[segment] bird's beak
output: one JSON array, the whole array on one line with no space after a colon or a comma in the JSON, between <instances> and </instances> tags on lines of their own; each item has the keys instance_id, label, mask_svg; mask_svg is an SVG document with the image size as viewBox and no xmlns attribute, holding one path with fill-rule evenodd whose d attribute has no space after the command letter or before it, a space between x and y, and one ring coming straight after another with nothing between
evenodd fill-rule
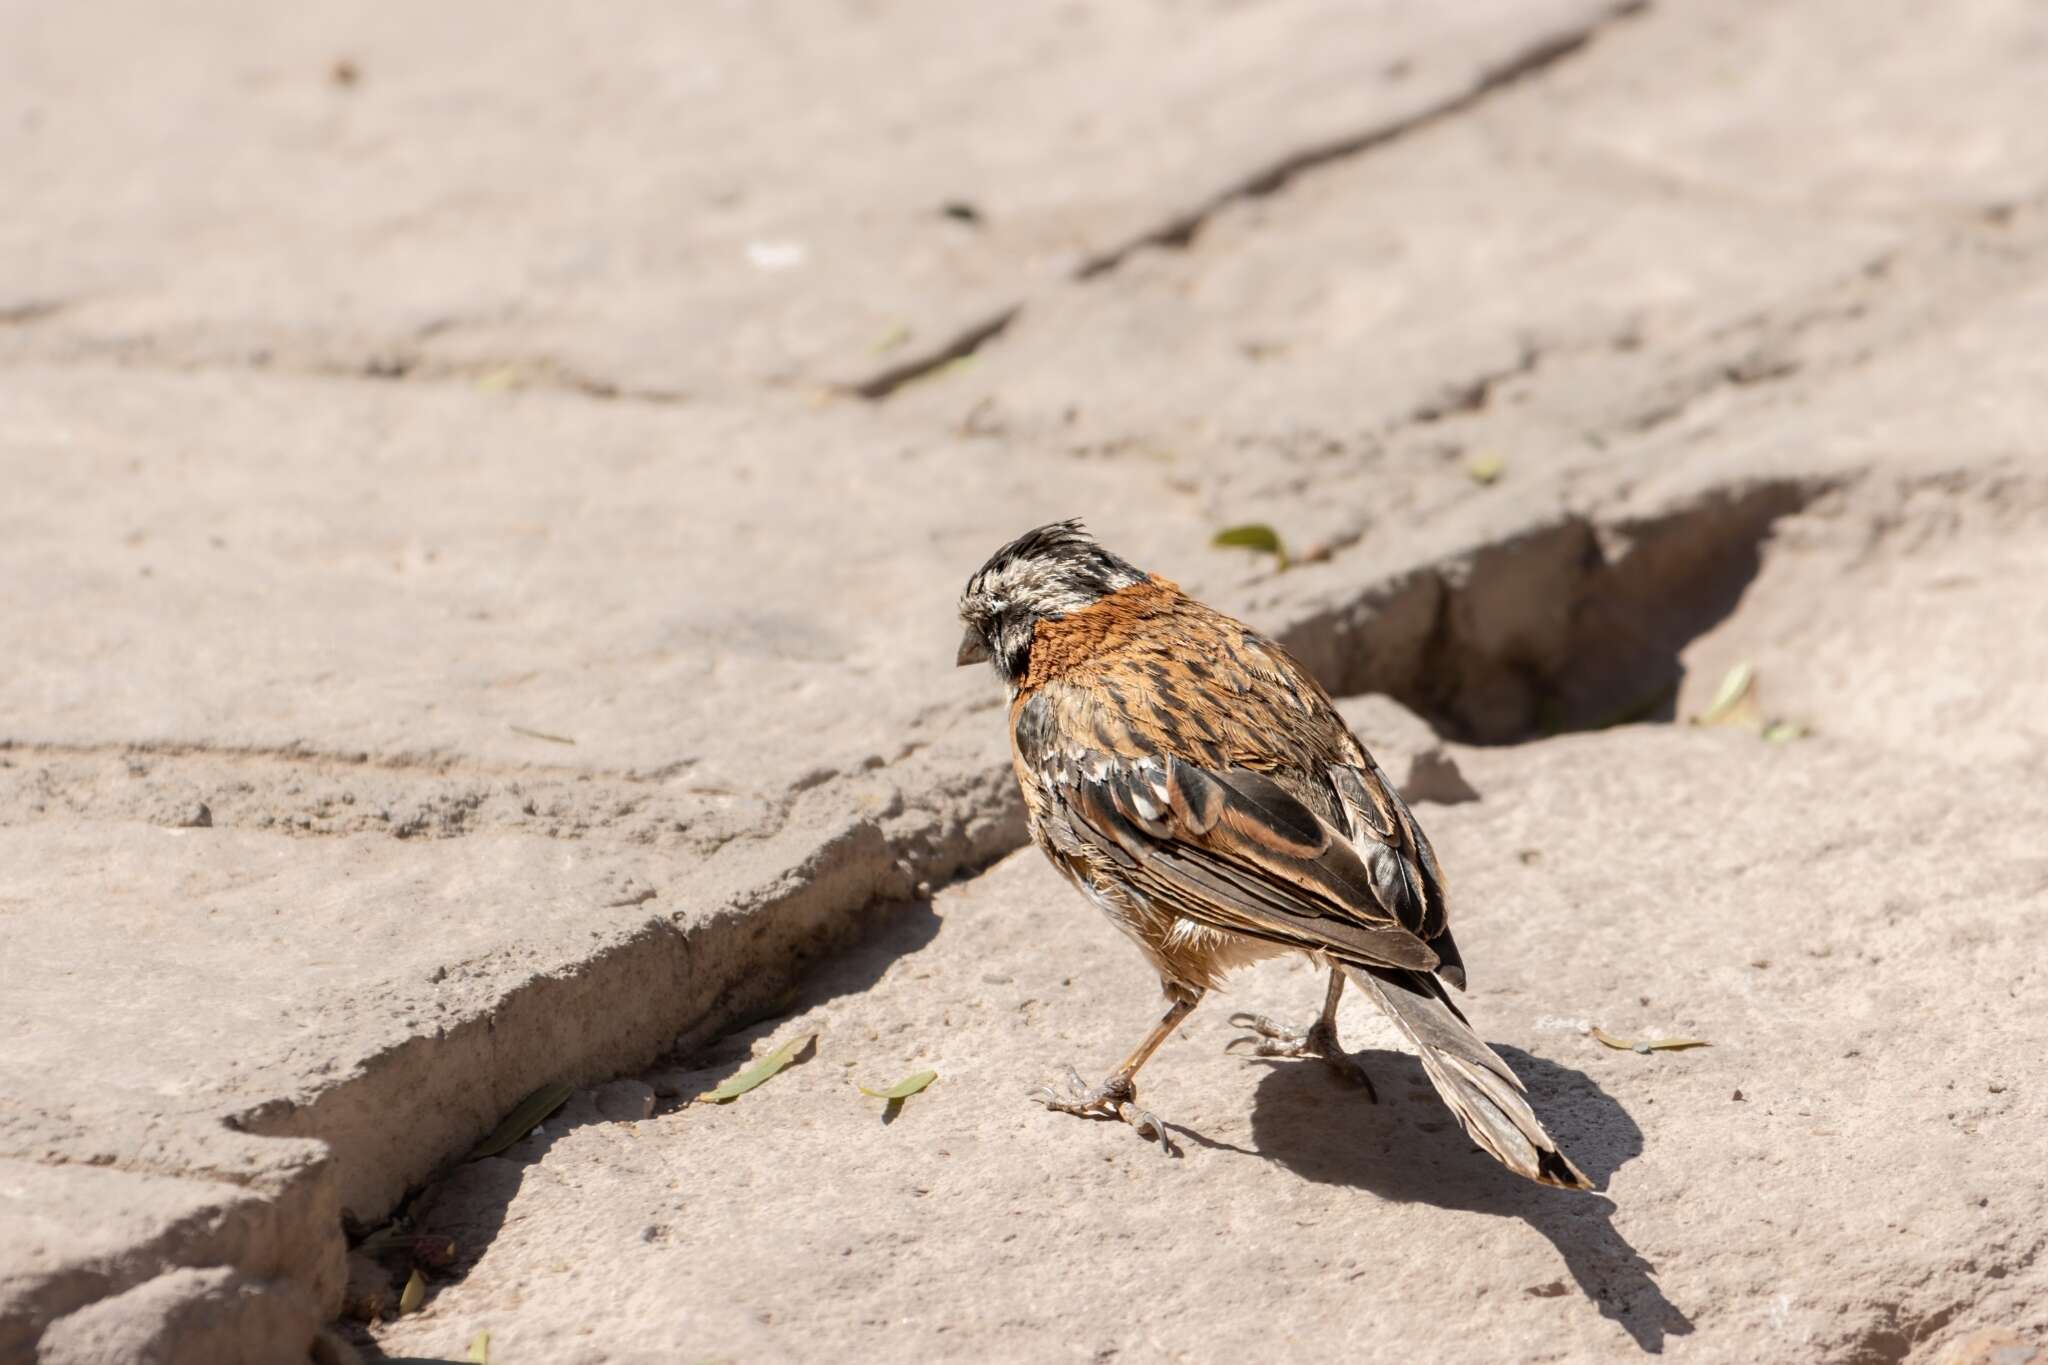
<instances>
[{"instance_id":1,"label":"bird's beak","mask_svg":"<svg viewBox=\"0 0 2048 1365\"><path fill-rule=\"evenodd\" d=\"M962 639L956 657L956 666L964 666L989 660L992 656L989 648L979 632L968 626Z\"/></svg>"}]
</instances>

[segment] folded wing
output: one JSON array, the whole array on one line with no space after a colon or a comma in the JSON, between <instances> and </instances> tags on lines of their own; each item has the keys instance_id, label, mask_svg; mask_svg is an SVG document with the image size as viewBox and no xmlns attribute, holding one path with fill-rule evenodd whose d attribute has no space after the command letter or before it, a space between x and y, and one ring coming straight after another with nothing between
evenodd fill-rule
<instances>
[{"instance_id":1,"label":"folded wing","mask_svg":"<svg viewBox=\"0 0 2048 1365\"><path fill-rule=\"evenodd\" d=\"M1437 970L1444 959L1422 936L1433 922L1441 930L1443 904L1428 854L1411 855L1379 830L1391 827L1400 838L1419 839L1397 796L1390 810L1373 799L1375 790L1390 794L1377 770L1331 770L1341 808L1355 825L1361 818L1384 817L1392 826L1372 825L1365 838L1333 825L1268 775L1237 767L1211 770L1170 754L1130 755L1076 750L1045 754L1035 765L1043 792L1075 834L1151 901L1203 926L1326 955L1355 965Z\"/></svg>"}]
</instances>

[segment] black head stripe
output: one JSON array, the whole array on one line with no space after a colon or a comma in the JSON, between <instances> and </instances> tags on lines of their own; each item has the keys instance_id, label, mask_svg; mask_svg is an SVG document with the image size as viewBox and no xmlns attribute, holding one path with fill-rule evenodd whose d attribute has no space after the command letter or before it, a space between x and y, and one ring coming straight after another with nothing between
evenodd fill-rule
<instances>
[{"instance_id":1,"label":"black head stripe","mask_svg":"<svg viewBox=\"0 0 2048 1365\"><path fill-rule=\"evenodd\" d=\"M1078 517L1035 528L996 551L970 581L969 592L985 591L1012 580L1025 584L1040 583L1050 592L1091 600L1142 580L1144 575L1132 565L1099 545L1085 530Z\"/></svg>"}]
</instances>

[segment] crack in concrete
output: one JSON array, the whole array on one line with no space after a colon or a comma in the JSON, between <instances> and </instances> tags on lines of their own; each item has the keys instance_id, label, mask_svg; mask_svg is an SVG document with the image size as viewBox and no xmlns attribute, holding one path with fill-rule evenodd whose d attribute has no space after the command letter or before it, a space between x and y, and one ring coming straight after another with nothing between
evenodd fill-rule
<instances>
[{"instance_id":1,"label":"crack in concrete","mask_svg":"<svg viewBox=\"0 0 2048 1365\"><path fill-rule=\"evenodd\" d=\"M679 389L627 385L587 373L548 357L451 362L403 352L394 355L370 357L354 368L342 364L298 366L294 371L315 376L415 382L467 383L487 390L510 392L530 390L575 394L600 401L624 401L660 406L674 406L692 401L692 394Z\"/></svg>"},{"instance_id":2,"label":"crack in concrete","mask_svg":"<svg viewBox=\"0 0 2048 1365\"><path fill-rule=\"evenodd\" d=\"M118 746L15 749L18 759L0 755L0 824L50 820L131 821L166 827L258 832L288 838L374 838L433 840L504 832L569 842L602 839L622 847L708 856L735 839L771 837L788 817L789 796L733 795L671 785L652 788L626 775L538 769L435 768L269 760L204 751L140 758Z\"/></svg>"},{"instance_id":3,"label":"crack in concrete","mask_svg":"<svg viewBox=\"0 0 2048 1365\"><path fill-rule=\"evenodd\" d=\"M570 780L604 780L636 785L665 785L698 762L687 757L652 769L609 769L538 763L491 763L443 750L401 751L382 753L359 750L322 749L311 745L220 744L203 741L143 740L68 741L0 735L0 756L10 755L155 759L210 758L232 763L269 761L285 764L405 773L424 772L439 776L549 777Z\"/></svg>"},{"instance_id":4,"label":"crack in concrete","mask_svg":"<svg viewBox=\"0 0 2048 1365\"><path fill-rule=\"evenodd\" d=\"M1541 362L1543 351L1534 344L1525 344L1518 360L1514 364L1447 387L1442 397L1418 407L1394 427L1396 431L1405 426L1431 425L1451 417L1482 412L1487 408L1497 387L1516 378L1532 374Z\"/></svg>"},{"instance_id":5,"label":"crack in concrete","mask_svg":"<svg viewBox=\"0 0 2048 1365\"><path fill-rule=\"evenodd\" d=\"M1761 547L1779 518L1803 510L1839 483L1812 477L1714 489L1656 516L1611 520L1588 514L1568 514L1380 581L1281 632L1278 638L1338 696L1382 691L1419 713L1449 737L1480 743L1506 743L1643 719L1668 718L1683 647L1727 614L1760 566Z\"/></svg>"},{"instance_id":6,"label":"crack in concrete","mask_svg":"<svg viewBox=\"0 0 2048 1365\"><path fill-rule=\"evenodd\" d=\"M1379 149L1465 112L1497 93L1585 49L1605 28L1648 9L1648 0L1626 0L1582 27L1540 37L1521 51L1482 71L1467 90L1405 117L1284 154L1161 223L1083 259L1067 278L1084 283L1112 272L1135 253L1148 247L1187 248L1210 220L1234 204L1277 194L1306 172ZM872 401L884 400L901 388L973 353L1005 333L1026 310L1021 300L968 327L940 345L845 387L846 391Z\"/></svg>"},{"instance_id":7,"label":"crack in concrete","mask_svg":"<svg viewBox=\"0 0 2048 1365\"><path fill-rule=\"evenodd\" d=\"M100 364L168 373L259 372L306 378L359 382L464 385L495 393L531 391L574 395L597 400L672 406L693 402L696 396L682 389L627 384L586 372L546 355L502 357L458 361L434 358L408 346L371 346L352 359L298 353L281 360L275 347L261 344L241 354L181 353L154 337L90 336L73 337L49 354L23 356L15 363ZM30 304L0 310L0 324L31 325L67 310L66 303Z\"/></svg>"},{"instance_id":8,"label":"crack in concrete","mask_svg":"<svg viewBox=\"0 0 2048 1365\"><path fill-rule=\"evenodd\" d=\"M1379 149L1465 112L1495 94L1587 48L1606 29L1648 9L1648 0L1627 0L1580 28L1543 36L1518 53L1482 71L1468 90L1398 120L1293 152L1215 192L1191 208L1117 246L1095 254L1077 268L1074 278L1087 281L1112 271L1138 251L1148 247L1186 248L1213 216L1237 202L1274 195L1306 172Z\"/></svg>"},{"instance_id":9,"label":"crack in concrete","mask_svg":"<svg viewBox=\"0 0 2048 1365\"><path fill-rule=\"evenodd\" d=\"M845 392L873 401L885 399L903 386L929 376L947 365L972 355L987 343L1001 336L1022 313L1023 303L1009 306L969 326L938 346L910 357L868 378L846 386Z\"/></svg>"},{"instance_id":10,"label":"crack in concrete","mask_svg":"<svg viewBox=\"0 0 2048 1365\"><path fill-rule=\"evenodd\" d=\"M985 781L981 801L850 818L836 796L821 792L784 836L805 840L807 848L760 882L695 910L652 916L630 933L574 965L542 970L432 1035L418 1034L366 1061L353 1076L301 1103L275 1099L237 1111L233 1126L252 1135L314 1137L334 1146L344 1208L360 1219L378 1220L405 1190L463 1151L519 1096L552 1079L588 1083L644 1066L665 1052L690 1050L725 1032L735 1019L782 996L817 960L855 940L888 907L928 894L930 885L983 869L1024 842L1021 817L992 781ZM439 1095L431 1123L397 1132L387 1120L398 1098L431 1083ZM558 1020L586 1015L607 1020L605 1029L584 1031L567 1047ZM644 904L658 894L645 889L621 904Z\"/></svg>"}]
</instances>

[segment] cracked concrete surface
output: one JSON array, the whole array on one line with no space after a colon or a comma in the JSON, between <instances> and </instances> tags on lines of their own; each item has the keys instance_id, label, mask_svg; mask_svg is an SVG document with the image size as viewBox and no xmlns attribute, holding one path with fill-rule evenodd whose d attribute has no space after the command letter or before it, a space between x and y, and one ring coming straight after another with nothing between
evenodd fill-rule
<instances>
[{"instance_id":1,"label":"cracked concrete surface","mask_svg":"<svg viewBox=\"0 0 2048 1365\"><path fill-rule=\"evenodd\" d=\"M1008 10L924 2L868 8L795 5L708 11L684 23L652 3L544 19L473 4L440 9L429 21L357 7L286 22L258 3L218 9L200 26L139 6L110 54L102 19L23 7L1 71L18 94L17 168L37 203L0 241L12 292L45 311L30 351L171 365L258 365L403 377L509 372L584 392L714 400L730 386L860 383L877 348L921 351L1118 244L1142 240L1219 186L1268 177L1300 149L1369 136L1464 100L1539 55L1565 50L1614 14L1599 0L1502 0L1430 11L1388 0L1363 6L1315 0L1220 9L1194 22L1175 2ZM178 270L155 270L147 244L170 233L184 244ZM86 159L66 126L90 113L97 128ZM205 148L207 174L194 174L180 144ZM113 175L126 213L105 212Z\"/></svg>"},{"instance_id":2,"label":"cracked concrete surface","mask_svg":"<svg viewBox=\"0 0 2048 1365\"><path fill-rule=\"evenodd\" d=\"M997 11L896 4L416 15L12 8L0 54L0 165L24 191L0 230L0 1030L0 1360L257 1361L462 1351L479 1327L512 1359L795 1358L855 1343L936 1357L1177 1359L1345 1351L1432 1357L1944 1360L2042 1332L2038 973L2048 565L2048 189L2035 69L2048 26L2019 0L1973 0L1935 19L1906 4L1145 5ZM1604 1192L1581 1203L1501 1183L1406 1084L1366 1110L1305 1069L1224 1058L1224 1008L1195 1016L1145 1092L1186 1138L1182 1162L1019 1099L1054 1064L1100 1067L1152 1005L1135 956L1019 846L994 685L949 668L958 582L1002 538L1078 511L1115 547L1281 637L1350 702L1444 846L1481 1015ZM348 1243L393 1215L454 1242L423 1313L315 1335L381 1273ZM728 1110L676 1104L798 1024L825 1029L820 1055ZM528 1091L555 1080L597 1086L501 1159L456 1161ZM1791 743L1682 727L1741 661ZM1219 525L1270 521L1296 552L1288 572L1206 543ZM851 1089L922 1066L942 1079L885 1128ZM1712 1036L1705 1053L1605 1054L1576 1027ZM1282 962L1245 978L1242 1004L1304 1011L1307 975Z\"/></svg>"},{"instance_id":3,"label":"cracked concrete surface","mask_svg":"<svg viewBox=\"0 0 2048 1365\"><path fill-rule=\"evenodd\" d=\"M2045 1109L2019 1058L2039 1036L2028 1000L2039 982L2040 919L2008 916L2041 882L2027 826L2045 813L2030 794L2003 835L1983 839L1913 757L1880 764L1853 744L1765 745L1749 736L1667 729L1568 737L1514 750L1454 750L1480 800L1418 807L1459 881L1466 925L1489 945L1484 980L1467 1002L1602 1195L1578 1198L1518 1182L1468 1146L1389 1026L1363 1006L1342 1015L1382 1098L1373 1106L1317 1065L1225 1055L1231 1010L1309 1014L1322 984L1306 963L1265 964L1197 1012L1147 1071L1141 1098L1175 1127L1176 1160L1123 1129L1037 1110L1021 1094L1071 1061L1093 1073L1147 1025L1157 986L1099 913L1052 882L1033 850L901 914L876 942L824 971L791 1016L747 1035L766 1043L818 1029L818 1055L728 1107L664 1103L650 1120L609 1121L586 1094L510 1153L465 1167L416 1206L420 1229L477 1251L428 1310L377 1330L390 1354L454 1356L479 1328L518 1359L804 1359L847 1350L928 1359L1625 1359L1650 1351L1701 1358L1880 1359L1889 1339L1928 1342L1949 1322L2038 1322L2041 1177L2029 1158ZM1781 811L1814 791L1867 780L1901 789L1889 813L1928 832L1907 854L1869 808L1833 802L1787 837ZM1968 1024L1944 1041L1939 1070L1892 1038L1892 1012L1945 1009L1953 971L1972 978ZM1643 1056L1606 1050L1583 1033L1589 1019L1625 1036L1706 1035L1712 1050ZM856 1091L929 1066L941 1077L890 1121ZM645 1077L660 1093L694 1095L731 1073L745 1049L729 1047L690 1071ZM1969 875L1911 909L1892 879L1940 884L1957 840L1978 853ZM1772 849L1774 895L1756 895L1748 848ZM1645 916L1644 893L1673 886L1678 865L1689 896ZM1790 936L1780 927L1789 901L1811 919ZM1976 1274L1953 1273L1960 1246L1979 1258ZM1831 1200L1812 1185L1852 1186L1854 1201Z\"/></svg>"}]
</instances>

